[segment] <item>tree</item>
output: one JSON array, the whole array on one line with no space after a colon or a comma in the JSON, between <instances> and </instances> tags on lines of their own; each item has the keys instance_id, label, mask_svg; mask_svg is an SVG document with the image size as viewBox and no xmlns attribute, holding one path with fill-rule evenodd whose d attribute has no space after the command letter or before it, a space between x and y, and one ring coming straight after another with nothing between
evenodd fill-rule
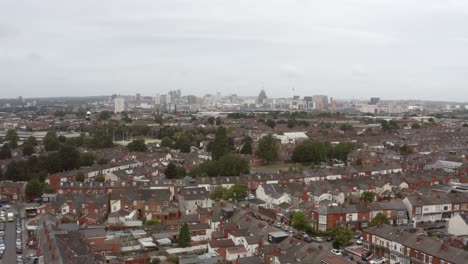
<instances>
[{"instance_id":1,"label":"tree","mask_svg":"<svg viewBox=\"0 0 468 264\"><path fill-rule=\"evenodd\" d=\"M33 145L29 142L25 142L22 147L22 152L24 156L29 156L33 154L35 150Z\"/></svg>"},{"instance_id":2,"label":"tree","mask_svg":"<svg viewBox=\"0 0 468 264\"><path fill-rule=\"evenodd\" d=\"M244 200L248 193L248 186L244 184L235 183L230 189L233 195L233 199L239 202L240 201Z\"/></svg>"},{"instance_id":3,"label":"tree","mask_svg":"<svg viewBox=\"0 0 468 264\"><path fill-rule=\"evenodd\" d=\"M44 183L43 186L43 190L42 188L43 193L50 194L55 193L55 188L51 185L47 183Z\"/></svg>"},{"instance_id":4,"label":"tree","mask_svg":"<svg viewBox=\"0 0 468 264\"><path fill-rule=\"evenodd\" d=\"M412 129L417 129L421 128L421 125L418 123L413 123L411 126Z\"/></svg>"},{"instance_id":5,"label":"tree","mask_svg":"<svg viewBox=\"0 0 468 264\"><path fill-rule=\"evenodd\" d=\"M218 161L213 160L205 162L194 168L190 171L190 175L195 177L200 176L207 176L211 177L220 176L238 176L243 173L244 174L248 174L250 169L248 161L237 155L228 154L222 157Z\"/></svg>"},{"instance_id":6,"label":"tree","mask_svg":"<svg viewBox=\"0 0 468 264\"><path fill-rule=\"evenodd\" d=\"M213 141L212 150L212 158L213 160L217 160L219 159L230 151L229 146L226 129L222 126L219 126L216 133L215 140Z\"/></svg>"},{"instance_id":7,"label":"tree","mask_svg":"<svg viewBox=\"0 0 468 264\"><path fill-rule=\"evenodd\" d=\"M160 223L161 222L156 219L150 219L146 221L145 220L144 225L148 226L152 226L160 224Z\"/></svg>"},{"instance_id":8,"label":"tree","mask_svg":"<svg viewBox=\"0 0 468 264\"><path fill-rule=\"evenodd\" d=\"M468 127L468 123L464 123L463 126L464 127Z\"/></svg>"},{"instance_id":9,"label":"tree","mask_svg":"<svg viewBox=\"0 0 468 264\"><path fill-rule=\"evenodd\" d=\"M243 144L240 151L241 154L251 154L253 153L252 140L250 137L246 136L243 140Z\"/></svg>"},{"instance_id":10,"label":"tree","mask_svg":"<svg viewBox=\"0 0 468 264\"><path fill-rule=\"evenodd\" d=\"M108 111L101 111L98 116L98 120L100 121L104 121L110 119L112 116L112 112Z\"/></svg>"},{"instance_id":11,"label":"tree","mask_svg":"<svg viewBox=\"0 0 468 264\"><path fill-rule=\"evenodd\" d=\"M38 197L42 194L43 184L36 178L32 178L34 179L29 180L26 186L26 193L29 197L34 198Z\"/></svg>"},{"instance_id":12,"label":"tree","mask_svg":"<svg viewBox=\"0 0 468 264\"><path fill-rule=\"evenodd\" d=\"M385 224L389 225L390 223L388 219L384 214L380 213L378 213L370 222L368 226L368 227L372 227L377 225L380 224Z\"/></svg>"},{"instance_id":13,"label":"tree","mask_svg":"<svg viewBox=\"0 0 468 264\"><path fill-rule=\"evenodd\" d=\"M60 147L60 142L57 137L56 133L53 131L48 131L46 135L43 140L43 144L46 151L54 151L59 149Z\"/></svg>"},{"instance_id":14,"label":"tree","mask_svg":"<svg viewBox=\"0 0 468 264\"><path fill-rule=\"evenodd\" d=\"M260 139L258 146L257 155L261 158L267 163L268 163L274 160L278 157L278 147L276 143L276 139L274 138L272 134L268 134Z\"/></svg>"},{"instance_id":15,"label":"tree","mask_svg":"<svg viewBox=\"0 0 468 264\"><path fill-rule=\"evenodd\" d=\"M84 153L80 153L80 166L92 166L94 163L96 156L93 152L82 152Z\"/></svg>"},{"instance_id":16,"label":"tree","mask_svg":"<svg viewBox=\"0 0 468 264\"><path fill-rule=\"evenodd\" d=\"M108 160L104 158L100 158L97 162L97 164L102 165L104 165L108 163Z\"/></svg>"},{"instance_id":17,"label":"tree","mask_svg":"<svg viewBox=\"0 0 468 264\"><path fill-rule=\"evenodd\" d=\"M96 177L95 181L98 182L104 182L105 180L105 176L103 175L100 175L96 176Z\"/></svg>"},{"instance_id":18,"label":"tree","mask_svg":"<svg viewBox=\"0 0 468 264\"><path fill-rule=\"evenodd\" d=\"M172 162L170 162L166 168L165 170L165 174L166 178L171 179L176 178L177 174L177 166Z\"/></svg>"},{"instance_id":19,"label":"tree","mask_svg":"<svg viewBox=\"0 0 468 264\"><path fill-rule=\"evenodd\" d=\"M339 248L345 246L349 241L352 237L352 231L344 228L339 228L334 230L334 238L332 243L334 248Z\"/></svg>"},{"instance_id":20,"label":"tree","mask_svg":"<svg viewBox=\"0 0 468 264\"><path fill-rule=\"evenodd\" d=\"M172 141L170 137L166 136L167 137L162 138L160 146L166 148L171 148L172 146Z\"/></svg>"},{"instance_id":21,"label":"tree","mask_svg":"<svg viewBox=\"0 0 468 264\"><path fill-rule=\"evenodd\" d=\"M5 143L0 150L0 160L10 159L12 156L12 152L11 148L9 144Z\"/></svg>"},{"instance_id":22,"label":"tree","mask_svg":"<svg viewBox=\"0 0 468 264\"><path fill-rule=\"evenodd\" d=\"M222 121L220 117L217 117L215 121L216 125L218 126L222 124Z\"/></svg>"},{"instance_id":23,"label":"tree","mask_svg":"<svg viewBox=\"0 0 468 264\"><path fill-rule=\"evenodd\" d=\"M339 130L346 131L351 131L353 130L353 126L347 123L344 124L342 124L339 128L341 129Z\"/></svg>"},{"instance_id":24,"label":"tree","mask_svg":"<svg viewBox=\"0 0 468 264\"><path fill-rule=\"evenodd\" d=\"M224 194L226 188L225 188L221 186L216 186L212 191L210 195L210 199L216 201L218 201L223 198L223 194Z\"/></svg>"},{"instance_id":25,"label":"tree","mask_svg":"<svg viewBox=\"0 0 468 264\"><path fill-rule=\"evenodd\" d=\"M342 161L346 161L349 153L355 148L354 144L353 143L345 142L341 142L335 146L332 150L332 157L338 159Z\"/></svg>"},{"instance_id":26,"label":"tree","mask_svg":"<svg viewBox=\"0 0 468 264\"><path fill-rule=\"evenodd\" d=\"M207 121L210 125L214 125L215 123L215 118L213 116L209 116L211 117L208 117Z\"/></svg>"},{"instance_id":27,"label":"tree","mask_svg":"<svg viewBox=\"0 0 468 264\"><path fill-rule=\"evenodd\" d=\"M404 145L400 147L400 154L404 156L405 156L409 155L413 153L413 149L407 145L405 143Z\"/></svg>"},{"instance_id":28,"label":"tree","mask_svg":"<svg viewBox=\"0 0 468 264\"><path fill-rule=\"evenodd\" d=\"M178 242L179 246L184 248L190 246L191 241L191 237L188 225L186 222L182 227L179 232Z\"/></svg>"},{"instance_id":29,"label":"tree","mask_svg":"<svg viewBox=\"0 0 468 264\"><path fill-rule=\"evenodd\" d=\"M8 130L5 136L5 139L9 141L13 141L17 142L19 139L19 137L15 129L12 129Z\"/></svg>"},{"instance_id":30,"label":"tree","mask_svg":"<svg viewBox=\"0 0 468 264\"><path fill-rule=\"evenodd\" d=\"M80 182L84 182L86 177L85 174L86 173L80 172L75 176L75 181Z\"/></svg>"},{"instance_id":31,"label":"tree","mask_svg":"<svg viewBox=\"0 0 468 264\"><path fill-rule=\"evenodd\" d=\"M293 227L299 230L306 230L308 225L307 218L304 212L300 211L296 212L295 211L292 215L292 227Z\"/></svg>"},{"instance_id":32,"label":"tree","mask_svg":"<svg viewBox=\"0 0 468 264\"><path fill-rule=\"evenodd\" d=\"M267 119L265 122L266 125L272 128L274 128L276 126L276 122L275 121L271 119Z\"/></svg>"},{"instance_id":33,"label":"tree","mask_svg":"<svg viewBox=\"0 0 468 264\"><path fill-rule=\"evenodd\" d=\"M141 152L143 152L147 151L147 146L144 139L135 139L127 145L127 149L130 151Z\"/></svg>"},{"instance_id":34,"label":"tree","mask_svg":"<svg viewBox=\"0 0 468 264\"><path fill-rule=\"evenodd\" d=\"M373 202L375 199L376 194L374 192L370 191L365 191L361 194L360 198L362 202Z\"/></svg>"},{"instance_id":35,"label":"tree","mask_svg":"<svg viewBox=\"0 0 468 264\"><path fill-rule=\"evenodd\" d=\"M27 140L26 142L27 142L33 145L34 146L38 146L38 144L37 140L34 136L30 136Z\"/></svg>"},{"instance_id":36,"label":"tree","mask_svg":"<svg viewBox=\"0 0 468 264\"><path fill-rule=\"evenodd\" d=\"M322 161L326 161L328 158L330 149L329 145L322 141L318 141L306 140L301 143L294 148L292 155L292 160L296 162L312 162L317 163Z\"/></svg>"},{"instance_id":37,"label":"tree","mask_svg":"<svg viewBox=\"0 0 468 264\"><path fill-rule=\"evenodd\" d=\"M75 169L80 167L80 153L75 147L65 144L60 149L58 153L61 160L62 169L66 170L70 170Z\"/></svg>"}]
</instances>

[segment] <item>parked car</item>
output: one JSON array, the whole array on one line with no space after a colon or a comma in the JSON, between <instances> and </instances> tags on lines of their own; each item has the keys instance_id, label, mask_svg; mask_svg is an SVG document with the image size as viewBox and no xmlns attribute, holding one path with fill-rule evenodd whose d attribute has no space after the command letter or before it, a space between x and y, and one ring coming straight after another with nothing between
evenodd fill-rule
<instances>
[{"instance_id":1,"label":"parked car","mask_svg":"<svg viewBox=\"0 0 468 264\"><path fill-rule=\"evenodd\" d=\"M356 239L356 244L358 245L362 245L362 240L358 239L357 241Z\"/></svg>"},{"instance_id":2,"label":"parked car","mask_svg":"<svg viewBox=\"0 0 468 264\"><path fill-rule=\"evenodd\" d=\"M281 223L275 222L274 221L273 226L278 228L282 228L282 227Z\"/></svg>"},{"instance_id":3,"label":"parked car","mask_svg":"<svg viewBox=\"0 0 468 264\"><path fill-rule=\"evenodd\" d=\"M351 260L354 260L353 254L350 253L346 251L343 251L342 254L345 258L346 257Z\"/></svg>"},{"instance_id":4,"label":"parked car","mask_svg":"<svg viewBox=\"0 0 468 264\"><path fill-rule=\"evenodd\" d=\"M317 237L312 237L312 240L316 242L320 243L324 242L324 239L321 237L315 236Z\"/></svg>"},{"instance_id":5,"label":"parked car","mask_svg":"<svg viewBox=\"0 0 468 264\"><path fill-rule=\"evenodd\" d=\"M362 233L358 232L357 231L354 235L355 240L356 239L359 239L362 235Z\"/></svg>"},{"instance_id":6,"label":"parked car","mask_svg":"<svg viewBox=\"0 0 468 264\"><path fill-rule=\"evenodd\" d=\"M385 263L386 259L382 257L380 258L374 259L369 261L370 264L381 264Z\"/></svg>"},{"instance_id":7,"label":"parked car","mask_svg":"<svg viewBox=\"0 0 468 264\"><path fill-rule=\"evenodd\" d=\"M333 248L332 250L331 248L331 253L335 254L336 255L342 255L342 253L341 249L337 249Z\"/></svg>"}]
</instances>

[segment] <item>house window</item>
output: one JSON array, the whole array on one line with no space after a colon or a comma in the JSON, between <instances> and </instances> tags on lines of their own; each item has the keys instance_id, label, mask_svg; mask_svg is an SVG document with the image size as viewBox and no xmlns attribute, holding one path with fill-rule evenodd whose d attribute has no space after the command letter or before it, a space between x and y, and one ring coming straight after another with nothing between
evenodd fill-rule
<instances>
[{"instance_id":1,"label":"house window","mask_svg":"<svg viewBox=\"0 0 468 264\"><path fill-rule=\"evenodd\" d=\"M429 208L428 207L424 207L424 212L430 211L429 210Z\"/></svg>"},{"instance_id":2,"label":"house window","mask_svg":"<svg viewBox=\"0 0 468 264\"><path fill-rule=\"evenodd\" d=\"M416 211L415 209L416 214L421 214L421 207L416 207Z\"/></svg>"},{"instance_id":3,"label":"house window","mask_svg":"<svg viewBox=\"0 0 468 264\"><path fill-rule=\"evenodd\" d=\"M391 212L389 209L387 212L387 218L391 218Z\"/></svg>"},{"instance_id":4,"label":"house window","mask_svg":"<svg viewBox=\"0 0 468 264\"><path fill-rule=\"evenodd\" d=\"M443 209L444 211L448 211L448 209L449 211L448 206L444 206Z\"/></svg>"},{"instance_id":5,"label":"house window","mask_svg":"<svg viewBox=\"0 0 468 264\"><path fill-rule=\"evenodd\" d=\"M168 206L168 202L166 201L164 201L164 206Z\"/></svg>"},{"instance_id":6,"label":"house window","mask_svg":"<svg viewBox=\"0 0 468 264\"><path fill-rule=\"evenodd\" d=\"M457 210L455 211L459 210L459 205L457 204L454 205L454 210Z\"/></svg>"},{"instance_id":7,"label":"house window","mask_svg":"<svg viewBox=\"0 0 468 264\"><path fill-rule=\"evenodd\" d=\"M175 226L171 225L171 229L174 229L174 227Z\"/></svg>"},{"instance_id":8,"label":"house window","mask_svg":"<svg viewBox=\"0 0 468 264\"><path fill-rule=\"evenodd\" d=\"M432 264L433 258L434 257L430 256L429 257L428 263L431 264Z\"/></svg>"},{"instance_id":9,"label":"house window","mask_svg":"<svg viewBox=\"0 0 468 264\"><path fill-rule=\"evenodd\" d=\"M461 210L466 210L466 204L462 204L461 208L463 209Z\"/></svg>"}]
</instances>

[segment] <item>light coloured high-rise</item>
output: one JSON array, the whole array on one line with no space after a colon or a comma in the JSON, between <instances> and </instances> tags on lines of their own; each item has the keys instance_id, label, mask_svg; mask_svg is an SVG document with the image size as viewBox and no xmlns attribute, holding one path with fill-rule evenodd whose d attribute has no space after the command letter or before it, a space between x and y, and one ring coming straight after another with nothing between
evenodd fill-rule
<instances>
[{"instance_id":1,"label":"light coloured high-rise","mask_svg":"<svg viewBox=\"0 0 468 264\"><path fill-rule=\"evenodd\" d=\"M114 99L114 113L120 113L125 111L125 99L121 97L118 97Z\"/></svg>"}]
</instances>

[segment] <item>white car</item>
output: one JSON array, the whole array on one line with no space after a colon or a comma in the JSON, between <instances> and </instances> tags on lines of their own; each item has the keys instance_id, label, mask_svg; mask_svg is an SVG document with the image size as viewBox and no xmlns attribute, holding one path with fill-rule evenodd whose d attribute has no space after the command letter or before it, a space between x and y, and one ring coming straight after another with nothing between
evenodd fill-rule
<instances>
[{"instance_id":1,"label":"white car","mask_svg":"<svg viewBox=\"0 0 468 264\"><path fill-rule=\"evenodd\" d=\"M336 255L340 255L341 256L342 255L342 251L339 249L333 249L335 248L331 249L331 252Z\"/></svg>"},{"instance_id":2,"label":"white car","mask_svg":"<svg viewBox=\"0 0 468 264\"><path fill-rule=\"evenodd\" d=\"M357 245L362 245L362 240L358 239L356 242Z\"/></svg>"},{"instance_id":3,"label":"white car","mask_svg":"<svg viewBox=\"0 0 468 264\"><path fill-rule=\"evenodd\" d=\"M382 257L380 258L374 259L369 261L370 264L381 264L385 263L386 259Z\"/></svg>"}]
</instances>

